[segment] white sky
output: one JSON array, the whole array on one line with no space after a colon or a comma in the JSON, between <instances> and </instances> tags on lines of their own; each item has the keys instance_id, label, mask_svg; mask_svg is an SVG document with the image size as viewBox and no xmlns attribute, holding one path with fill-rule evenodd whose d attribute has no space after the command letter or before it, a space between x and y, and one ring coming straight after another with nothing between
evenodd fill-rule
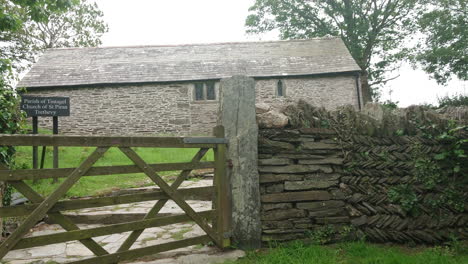
<instances>
[{"instance_id":1,"label":"white sky","mask_svg":"<svg viewBox=\"0 0 468 264\"><path fill-rule=\"evenodd\" d=\"M269 34L262 36L246 36L244 22L248 13L248 9L256 0L108 0L95 0L104 14L104 18L110 28L108 33L103 36L103 46L110 46L180 44L263 40L274 40L279 38L274 34ZM382 99L390 98L395 101L399 101L399 105L404 107L412 104L427 103L436 103L438 97L456 94L467 94L468 82L456 81L451 82L446 87L437 85L435 81L430 79L423 71L411 69L407 64L400 69L400 77L388 83L386 87L382 92Z\"/></svg>"}]
</instances>

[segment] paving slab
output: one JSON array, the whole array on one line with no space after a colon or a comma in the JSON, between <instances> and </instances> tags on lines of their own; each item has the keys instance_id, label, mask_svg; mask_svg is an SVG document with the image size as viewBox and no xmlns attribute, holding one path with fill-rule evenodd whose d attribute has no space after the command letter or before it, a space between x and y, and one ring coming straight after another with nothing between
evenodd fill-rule
<instances>
[{"instance_id":1,"label":"paving slab","mask_svg":"<svg viewBox=\"0 0 468 264\"><path fill-rule=\"evenodd\" d=\"M48 261L60 263L64 263L92 257L93 253L78 241L69 241L71 242L48 245L41 247L11 251L1 260L9 264L29 264L33 263L42 264ZM168 263L181 264L201 264L222 263L227 260L239 258L244 255L244 251L234 250L222 252L215 247L211 247L204 245L196 245L165 252L145 257L138 261L125 262L131 264L164 264ZM159 227L145 229L137 241L131 248L132 249L156 245L173 241L180 239L204 235L205 233L199 226L192 222L188 222ZM81 215L86 214L95 215L111 213L131 213L140 212L145 213L149 211L155 203L154 201L136 203L79 210L73 211L72 213ZM92 238L98 243L111 253L116 252L119 247L131 232L125 232L125 233L103 236ZM65 231L58 225L52 224L40 223L27 234L28 237L44 235L62 232ZM184 212L173 201L169 200L160 212L163 213L179 214ZM211 210L211 202L203 201L187 201L195 211ZM203 187L212 185L212 180L201 180L199 181L185 181L182 185L183 188ZM94 228L103 225L90 225L78 224L80 229Z\"/></svg>"}]
</instances>

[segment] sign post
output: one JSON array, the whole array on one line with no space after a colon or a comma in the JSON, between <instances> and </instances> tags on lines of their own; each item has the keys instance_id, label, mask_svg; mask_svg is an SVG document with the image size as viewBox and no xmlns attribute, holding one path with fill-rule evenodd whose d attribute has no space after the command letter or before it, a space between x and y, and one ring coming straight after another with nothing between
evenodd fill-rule
<instances>
[{"instance_id":1,"label":"sign post","mask_svg":"<svg viewBox=\"0 0 468 264\"><path fill-rule=\"evenodd\" d=\"M58 146L54 146L53 149L53 168L57 168L59 167L58 150ZM53 134L58 134L58 116L53 116Z\"/></svg>"},{"instance_id":2,"label":"sign post","mask_svg":"<svg viewBox=\"0 0 468 264\"><path fill-rule=\"evenodd\" d=\"M53 134L58 134L58 116L70 116L70 101L69 97L48 97L26 96L22 96L20 108L21 110L25 111L28 117L32 117L33 125L33 134L38 134L38 117L53 117ZM33 168L37 170L38 164L38 157L37 153L38 147L34 145L33 150ZM59 168L58 155L58 147L54 147L53 162L53 168ZM41 162L43 165L44 156L45 152L43 148L43 156Z\"/></svg>"},{"instance_id":3,"label":"sign post","mask_svg":"<svg viewBox=\"0 0 468 264\"><path fill-rule=\"evenodd\" d=\"M38 147L37 146L33 146L33 154L32 159L33 165L33 169L37 169L37 164L38 160L37 151ZM32 119L33 130L32 132L33 134L37 134L38 132L38 118L37 116L33 116Z\"/></svg>"}]
</instances>

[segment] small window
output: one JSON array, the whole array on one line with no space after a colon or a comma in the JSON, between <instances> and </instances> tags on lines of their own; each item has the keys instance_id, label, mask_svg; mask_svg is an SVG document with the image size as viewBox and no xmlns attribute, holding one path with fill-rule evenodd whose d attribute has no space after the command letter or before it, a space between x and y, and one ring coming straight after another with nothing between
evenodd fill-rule
<instances>
[{"instance_id":1,"label":"small window","mask_svg":"<svg viewBox=\"0 0 468 264\"><path fill-rule=\"evenodd\" d=\"M216 100L215 82L203 82L198 83L195 83L194 88L194 99L197 101L212 100Z\"/></svg>"},{"instance_id":2,"label":"small window","mask_svg":"<svg viewBox=\"0 0 468 264\"><path fill-rule=\"evenodd\" d=\"M206 99L209 100L214 100L216 99L215 90L215 84L213 83L206 83L206 96L207 94Z\"/></svg>"},{"instance_id":3,"label":"small window","mask_svg":"<svg viewBox=\"0 0 468 264\"><path fill-rule=\"evenodd\" d=\"M203 83L196 83L195 86L195 100L204 100L204 94L203 87L204 89Z\"/></svg>"},{"instance_id":4,"label":"small window","mask_svg":"<svg viewBox=\"0 0 468 264\"><path fill-rule=\"evenodd\" d=\"M277 96L279 97L283 97L284 95L284 86L282 80L279 80L277 84Z\"/></svg>"},{"instance_id":5,"label":"small window","mask_svg":"<svg viewBox=\"0 0 468 264\"><path fill-rule=\"evenodd\" d=\"M205 96L203 96L203 83L196 83L195 86L195 100L203 100Z\"/></svg>"}]
</instances>

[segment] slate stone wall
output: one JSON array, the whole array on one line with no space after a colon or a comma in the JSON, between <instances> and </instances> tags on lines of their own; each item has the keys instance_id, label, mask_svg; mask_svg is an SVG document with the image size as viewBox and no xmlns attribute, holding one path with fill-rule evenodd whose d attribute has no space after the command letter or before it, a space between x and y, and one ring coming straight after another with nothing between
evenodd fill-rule
<instances>
[{"instance_id":1,"label":"slate stone wall","mask_svg":"<svg viewBox=\"0 0 468 264\"><path fill-rule=\"evenodd\" d=\"M319 107L324 107L328 109L333 109L343 105L352 105L358 108L358 100L355 76L342 76L327 77L313 78L281 78L285 95L284 97L278 97L276 88L279 78L256 80L257 98L257 102L260 102L279 106L302 99L312 105Z\"/></svg>"},{"instance_id":2,"label":"slate stone wall","mask_svg":"<svg viewBox=\"0 0 468 264\"><path fill-rule=\"evenodd\" d=\"M120 135L143 134L154 135L158 134L175 135L196 135L211 134L213 128L216 124L218 105L218 101L194 101L193 83L188 82L184 83L108 86L89 88L52 88L40 90L32 90L27 94L42 96L69 96L71 105L71 117L60 117L60 133L69 134L101 134ZM340 105L351 104L357 107L357 96L355 80L355 76L334 76L332 77L304 78L293 78L283 79L286 97L276 97L276 90L278 79L268 79L256 80L256 101L279 105L303 99L312 103L332 109ZM51 118L41 118L40 127L52 128Z\"/></svg>"},{"instance_id":3,"label":"slate stone wall","mask_svg":"<svg viewBox=\"0 0 468 264\"><path fill-rule=\"evenodd\" d=\"M465 203L465 213L460 213L447 206L436 213L425 207L418 216L409 215L397 204L392 204L388 197L388 190L393 186L409 183L409 174L411 169L409 152L414 143L421 143L426 153L435 153L443 147L439 142L413 137L403 137L383 138L363 136L355 136L351 145L346 145L346 153L337 141L333 131L315 128L303 129L260 129L259 134L259 164L262 212L262 241L278 240L282 241L309 237L319 230L330 228L335 231L332 239L339 239L341 230L352 230L353 235L377 242L394 242L435 243L448 240L453 235L461 239L468 239L468 207ZM434 193L427 193L422 187L418 195L424 199L433 197ZM351 154L344 157L347 152Z\"/></svg>"},{"instance_id":4,"label":"slate stone wall","mask_svg":"<svg viewBox=\"0 0 468 264\"><path fill-rule=\"evenodd\" d=\"M28 95L47 96L70 96L71 113L69 117L59 117L59 127L60 133L82 135L96 134L123 135L143 134L148 135L196 135L211 134L216 122L218 107L218 101L194 102L193 97L192 85L187 83L160 85L162 84L113 87L83 88L67 88L48 90L29 91ZM52 118L40 117L40 127L52 129Z\"/></svg>"}]
</instances>

